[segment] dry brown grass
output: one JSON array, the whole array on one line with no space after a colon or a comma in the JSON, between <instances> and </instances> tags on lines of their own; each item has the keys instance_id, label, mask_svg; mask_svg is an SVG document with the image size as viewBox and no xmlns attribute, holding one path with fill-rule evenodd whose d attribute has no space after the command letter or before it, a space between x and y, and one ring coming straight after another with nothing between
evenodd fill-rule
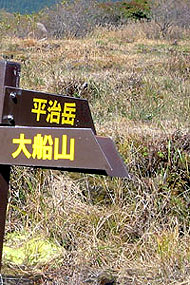
<instances>
[{"instance_id":1,"label":"dry brown grass","mask_svg":"<svg viewBox=\"0 0 190 285\"><path fill-rule=\"evenodd\" d=\"M190 108L189 93L190 89L189 82L190 55L189 40L181 40L174 46L170 40L156 40L147 38L145 24L132 25L118 30L98 29L94 34L82 39L49 40L39 41L31 39L23 40L15 38L8 38L1 43L1 53L5 55L14 55L14 60L22 62L22 74L21 87L63 94L68 93L74 96L80 95L89 100L98 134L112 137L129 169L131 180L125 180L57 171L14 168L12 174L9 209L7 221L7 233L28 231L30 237L39 235L54 242L62 251L59 257L48 264L31 266L29 260L21 266L8 263L5 255L3 272L32 273L37 272L43 275L44 284L93 284L102 284L105 279L114 280L119 284L188 284L190 252L189 245L189 141L188 133ZM80 90L84 82L88 82L88 89Z\"/></svg>"}]
</instances>

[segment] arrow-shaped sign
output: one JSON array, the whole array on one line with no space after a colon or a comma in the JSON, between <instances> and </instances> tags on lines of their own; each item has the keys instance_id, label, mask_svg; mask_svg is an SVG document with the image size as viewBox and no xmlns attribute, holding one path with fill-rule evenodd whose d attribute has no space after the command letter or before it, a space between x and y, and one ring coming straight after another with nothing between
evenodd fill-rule
<instances>
[{"instance_id":1,"label":"arrow-shaped sign","mask_svg":"<svg viewBox=\"0 0 190 285\"><path fill-rule=\"evenodd\" d=\"M71 171L73 170L81 172L90 172L102 174L106 174L110 176L128 177L128 175L123 162L117 152L111 139L97 136L95 136L91 129L61 128L51 128L21 127L12 127L0 126L0 139L1 143L0 154L0 164L33 166L42 167L67 169Z\"/></svg>"}]
</instances>

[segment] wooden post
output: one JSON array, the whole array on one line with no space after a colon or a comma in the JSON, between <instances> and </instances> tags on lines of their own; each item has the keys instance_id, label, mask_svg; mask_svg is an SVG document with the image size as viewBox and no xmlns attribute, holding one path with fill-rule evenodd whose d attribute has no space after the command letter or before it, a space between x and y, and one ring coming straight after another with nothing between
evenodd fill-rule
<instances>
[{"instance_id":1,"label":"wooden post","mask_svg":"<svg viewBox=\"0 0 190 285\"><path fill-rule=\"evenodd\" d=\"M5 98L5 86L18 87L19 87L20 71L20 64L13 62L4 61L0 61L0 124L2 124L3 120L3 110ZM9 183L10 171L10 166L8 165L0 165L0 271L1 273L2 253L3 247L3 243L5 228L6 212L7 208L8 196ZM8 119L7 124L10 124ZM0 282L1 280L1 275L0 277Z\"/></svg>"},{"instance_id":2,"label":"wooden post","mask_svg":"<svg viewBox=\"0 0 190 285\"><path fill-rule=\"evenodd\" d=\"M8 198L9 181L10 171L10 166L0 165L0 269L1 271L2 253L3 247L3 243L5 228L6 213Z\"/></svg>"}]
</instances>

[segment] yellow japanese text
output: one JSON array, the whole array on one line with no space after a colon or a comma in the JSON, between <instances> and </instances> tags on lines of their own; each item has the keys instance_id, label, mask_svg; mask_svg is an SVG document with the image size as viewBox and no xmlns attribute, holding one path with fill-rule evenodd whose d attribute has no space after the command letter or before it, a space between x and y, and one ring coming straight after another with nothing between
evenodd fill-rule
<instances>
[{"instance_id":1,"label":"yellow japanese text","mask_svg":"<svg viewBox=\"0 0 190 285\"><path fill-rule=\"evenodd\" d=\"M19 138L14 138L12 139L12 143L18 145L16 150L12 153L12 158L16 158L22 153L23 153L25 157L29 159L31 158L35 159L50 160L67 160L74 161L75 155L75 140L74 138L68 139L67 135L63 135L62 134L61 139L57 137L53 139L51 135L46 135L38 134L32 138L34 140L25 138L25 134L21 133ZM32 146L32 151L30 152L27 147L28 145Z\"/></svg>"},{"instance_id":2,"label":"yellow japanese text","mask_svg":"<svg viewBox=\"0 0 190 285\"><path fill-rule=\"evenodd\" d=\"M71 103L65 102L63 105L63 109L60 103L59 104L57 100L49 100L37 98L33 98L33 107L31 110L32 113L36 114L36 121L39 122L41 118L41 116L45 116L45 118L46 122L52 124L52 123L65 125L65 124L74 126L76 115L76 103Z\"/></svg>"}]
</instances>

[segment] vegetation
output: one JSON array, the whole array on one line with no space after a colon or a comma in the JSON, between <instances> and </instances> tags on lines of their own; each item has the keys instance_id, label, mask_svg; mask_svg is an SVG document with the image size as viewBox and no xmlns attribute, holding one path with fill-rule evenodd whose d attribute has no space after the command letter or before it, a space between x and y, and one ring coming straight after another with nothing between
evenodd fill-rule
<instances>
[{"instance_id":1,"label":"vegetation","mask_svg":"<svg viewBox=\"0 0 190 285\"><path fill-rule=\"evenodd\" d=\"M24 0L21 2L18 0L9 0L3 1L5 0L0 0L0 9L4 9L9 12L15 12L23 14L31 14L39 11L45 8L45 7L49 7L54 5L58 3L71 3L74 1L69 0L65 1L57 0L44 0L40 1L34 0L35 1L28 0ZM103 3L102 6L105 7L117 10L117 11L121 10L121 12L131 17L134 15L135 18L138 13L139 13L139 15L144 12L146 17L146 15L148 11L148 2L145 0L120 1L105 1L97 0L97 2ZM90 5L88 0L86 3Z\"/></svg>"},{"instance_id":2,"label":"vegetation","mask_svg":"<svg viewBox=\"0 0 190 285\"><path fill-rule=\"evenodd\" d=\"M146 26L146 22L152 22L155 31L149 35L159 38L170 37L170 34L179 36L178 28L188 28L190 24L189 20L190 4L185 0L179 1L169 0L171 1L163 0L156 1L152 0L147 1L145 0L121 1L100 3L99 1L89 0L75 0L73 1L63 1L60 3L49 8L47 7L37 13L21 15L20 13L16 13L12 14L4 11L0 11L0 27L1 35L15 36L23 38L25 37L42 38L44 37L61 39L65 37L82 37L92 32L98 27L109 27L107 26L118 27L134 21L142 21Z\"/></svg>"},{"instance_id":3,"label":"vegetation","mask_svg":"<svg viewBox=\"0 0 190 285\"><path fill-rule=\"evenodd\" d=\"M109 2L104 3L101 5L103 9L107 10L110 13L118 17L118 19L123 20L132 19L136 20L145 19L149 20L150 18L150 1L142 0L133 0L131 1L118 1L113 3Z\"/></svg>"},{"instance_id":4,"label":"vegetation","mask_svg":"<svg viewBox=\"0 0 190 285\"><path fill-rule=\"evenodd\" d=\"M39 284L105 284L109 282L113 284L189 284L190 238L190 214L189 205L190 177L189 173L190 155L189 119L190 115L189 83L190 57L190 29L172 16L172 24L163 34L159 24L165 20L154 7L154 20L131 22L120 25L112 25L100 26L82 36L66 33L59 37L51 33L39 38L36 29L36 24L39 20L45 24L48 20L40 15L35 17L3 15L9 19L10 28L7 21L1 22L1 58L9 58L22 63L21 87L73 96L80 96L88 99L98 135L111 136L128 168L130 179L123 179L51 170L17 167L12 168L2 273L9 275L24 275L35 276ZM44 257L44 251L49 252Z\"/></svg>"}]
</instances>

